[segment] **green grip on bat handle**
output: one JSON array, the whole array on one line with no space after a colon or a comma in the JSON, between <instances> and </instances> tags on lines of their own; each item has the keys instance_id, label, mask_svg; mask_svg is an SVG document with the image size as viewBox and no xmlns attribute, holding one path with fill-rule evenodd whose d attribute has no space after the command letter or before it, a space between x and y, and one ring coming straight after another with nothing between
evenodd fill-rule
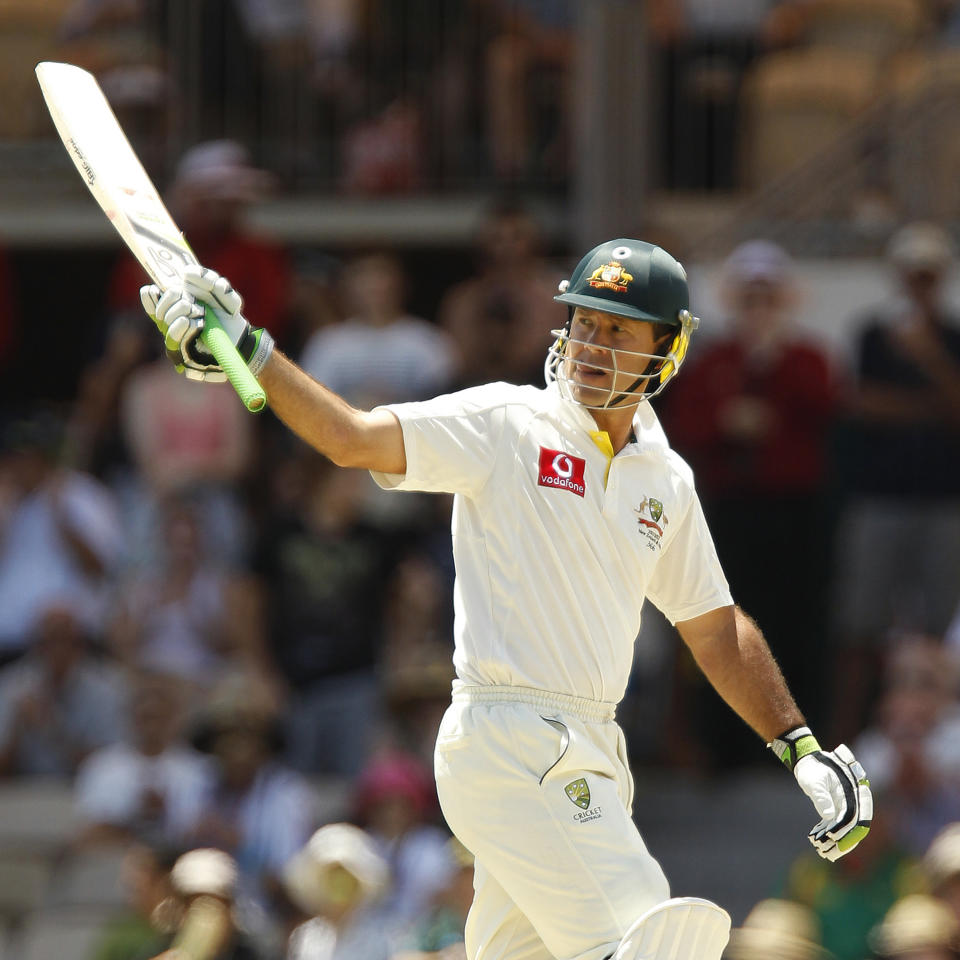
<instances>
[{"instance_id":1,"label":"green grip on bat handle","mask_svg":"<svg viewBox=\"0 0 960 960\"><path fill-rule=\"evenodd\" d=\"M210 307L205 307L204 327L200 334L202 341L221 367L249 412L260 412L267 407L266 393L250 371L237 349Z\"/></svg>"}]
</instances>

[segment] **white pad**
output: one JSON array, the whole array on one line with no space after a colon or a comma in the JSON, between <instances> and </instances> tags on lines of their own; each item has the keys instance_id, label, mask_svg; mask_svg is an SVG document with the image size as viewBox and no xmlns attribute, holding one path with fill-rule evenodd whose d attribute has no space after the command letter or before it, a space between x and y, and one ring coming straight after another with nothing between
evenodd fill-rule
<instances>
[{"instance_id":1,"label":"white pad","mask_svg":"<svg viewBox=\"0 0 960 960\"><path fill-rule=\"evenodd\" d=\"M720 960L729 939L731 919L728 913L710 901L698 898L673 898L665 901L645 913L629 928L613 956L613 960Z\"/></svg>"}]
</instances>

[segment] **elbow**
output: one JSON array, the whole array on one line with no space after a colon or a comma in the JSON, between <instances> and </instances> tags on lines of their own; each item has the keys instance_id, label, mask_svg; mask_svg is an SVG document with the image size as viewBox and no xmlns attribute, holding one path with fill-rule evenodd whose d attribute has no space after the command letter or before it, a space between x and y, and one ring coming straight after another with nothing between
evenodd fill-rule
<instances>
[{"instance_id":1,"label":"elbow","mask_svg":"<svg viewBox=\"0 0 960 960\"><path fill-rule=\"evenodd\" d=\"M361 465L358 461L357 450L348 443L343 444L338 444L327 451L325 451L328 458L335 466L346 468L353 468Z\"/></svg>"},{"instance_id":2,"label":"elbow","mask_svg":"<svg viewBox=\"0 0 960 960\"><path fill-rule=\"evenodd\" d=\"M362 434L356 433L339 440L329 451L325 451L328 458L335 466L343 468L362 469L371 469L371 458L369 450L365 448L362 442Z\"/></svg>"},{"instance_id":3,"label":"elbow","mask_svg":"<svg viewBox=\"0 0 960 960\"><path fill-rule=\"evenodd\" d=\"M339 421L325 438L325 442L317 448L335 465L339 467L358 467L364 465L364 458L362 449L363 433L360 425L355 416L351 415Z\"/></svg>"}]
</instances>

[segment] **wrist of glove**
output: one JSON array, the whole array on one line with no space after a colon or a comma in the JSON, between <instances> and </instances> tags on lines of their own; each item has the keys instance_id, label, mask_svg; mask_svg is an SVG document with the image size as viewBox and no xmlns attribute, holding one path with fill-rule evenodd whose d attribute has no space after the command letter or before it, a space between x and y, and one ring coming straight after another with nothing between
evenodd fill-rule
<instances>
[{"instance_id":1,"label":"wrist of glove","mask_svg":"<svg viewBox=\"0 0 960 960\"><path fill-rule=\"evenodd\" d=\"M811 800L821 819L807 835L819 855L834 862L853 849L869 833L873 812L872 794L864 769L847 746L842 744L832 751L823 751L809 728L803 726L787 731L767 745L793 773L801 789Z\"/></svg>"},{"instance_id":2,"label":"wrist of glove","mask_svg":"<svg viewBox=\"0 0 960 960\"><path fill-rule=\"evenodd\" d=\"M266 330L254 327L241 315L242 299L226 279L213 271L197 266L188 266L184 271L182 288L172 287L163 292L155 285L147 285L140 290L142 306L163 335L167 354L178 370L191 380L218 382L226 380L226 376L200 336L208 319L208 311L225 331L255 377L261 372L273 350L274 340Z\"/></svg>"}]
</instances>

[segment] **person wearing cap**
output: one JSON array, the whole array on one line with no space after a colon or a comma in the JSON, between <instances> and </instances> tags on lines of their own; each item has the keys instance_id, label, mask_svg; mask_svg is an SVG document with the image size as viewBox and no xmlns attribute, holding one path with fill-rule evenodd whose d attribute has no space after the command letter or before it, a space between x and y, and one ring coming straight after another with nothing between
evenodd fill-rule
<instances>
[{"instance_id":1,"label":"person wearing cap","mask_svg":"<svg viewBox=\"0 0 960 960\"><path fill-rule=\"evenodd\" d=\"M390 940L375 910L378 901L389 888L389 868L372 839L361 829L349 823L327 824L315 832L307 843L287 864L283 872L283 885L289 899L307 919L295 928L289 937L286 955L287 960L386 960L391 951Z\"/></svg>"},{"instance_id":2,"label":"person wearing cap","mask_svg":"<svg viewBox=\"0 0 960 960\"><path fill-rule=\"evenodd\" d=\"M733 603L688 467L671 449L651 403L681 368L698 321L691 312L685 270L667 251L641 240L618 237L587 252L556 296L569 312L546 354L545 388L493 382L424 401L357 410L299 369L241 315L242 301L227 279L205 268L187 268L182 289L142 288L142 299L180 369L194 379L223 380L223 372L198 341L205 303L213 309L281 420L337 465L368 469L383 488L454 494L453 519L455 638L453 700L439 728L433 767L442 811L455 836L475 855L475 897L465 929L470 960L547 960L551 958L646 960L695 955L701 960L718 960L728 938L730 918L718 905L699 898L671 897L668 882L632 820L633 780L615 713L627 685L643 601L648 597L675 625L712 685L793 774L817 811L810 842L830 862L854 849L869 831L873 804L865 772L846 745L825 752L810 731L756 623Z\"/></svg>"},{"instance_id":3,"label":"person wearing cap","mask_svg":"<svg viewBox=\"0 0 960 960\"><path fill-rule=\"evenodd\" d=\"M175 901L172 907L177 917L175 932L170 948L157 956L154 960L258 960L262 952L244 930L236 915L238 868L235 859L222 850L214 848L196 848L185 853L176 860L170 872L170 881Z\"/></svg>"},{"instance_id":4,"label":"person wearing cap","mask_svg":"<svg viewBox=\"0 0 960 960\"><path fill-rule=\"evenodd\" d=\"M840 482L846 502L838 532L833 634L838 638L843 673L852 683L837 695L838 730L847 737L861 724L870 686L882 668L882 647L890 628L942 637L960 600L960 381L960 316L946 299L946 286L955 265L956 250L952 237L935 223L913 222L894 233L886 253L894 295L857 318L855 347L856 381L843 428L836 442Z\"/></svg>"},{"instance_id":5,"label":"person wearing cap","mask_svg":"<svg viewBox=\"0 0 960 960\"><path fill-rule=\"evenodd\" d=\"M891 907L878 927L873 931L870 940L878 960L956 960L960 955L960 925L950 910L936 899L922 894L913 894L903 898Z\"/></svg>"},{"instance_id":6,"label":"person wearing cap","mask_svg":"<svg viewBox=\"0 0 960 960\"><path fill-rule=\"evenodd\" d=\"M665 396L663 422L673 445L691 464L725 573L736 598L766 629L773 650L799 699L811 714L821 714L825 692L821 669L826 633L824 612L829 573L830 517L825 495L828 437L837 406L838 391L828 355L820 345L797 329L793 316L801 295L794 262L782 247L765 239L753 239L736 247L720 269L720 292L727 319L725 332L707 340L691 354L688 374ZM693 698L701 715L694 725L718 765L749 762L748 731L713 698ZM779 555L776 564L763 563L760 558ZM798 595L807 599L802 605L791 602Z\"/></svg>"},{"instance_id":7,"label":"person wearing cap","mask_svg":"<svg viewBox=\"0 0 960 960\"><path fill-rule=\"evenodd\" d=\"M931 893L950 908L960 924L960 822L954 822L947 825L936 835L925 853L921 863L923 873L929 885Z\"/></svg>"},{"instance_id":8,"label":"person wearing cap","mask_svg":"<svg viewBox=\"0 0 960 960\"><path fill-rule=\"evenodd\" d=\"M820 946L817 920L814 914L804 905L787 900L767 899L756 904L750 911L741 927L732 931L729 945L724 954L724 960L831 960L831 955Z\"/></svg>"}]
</instances>

